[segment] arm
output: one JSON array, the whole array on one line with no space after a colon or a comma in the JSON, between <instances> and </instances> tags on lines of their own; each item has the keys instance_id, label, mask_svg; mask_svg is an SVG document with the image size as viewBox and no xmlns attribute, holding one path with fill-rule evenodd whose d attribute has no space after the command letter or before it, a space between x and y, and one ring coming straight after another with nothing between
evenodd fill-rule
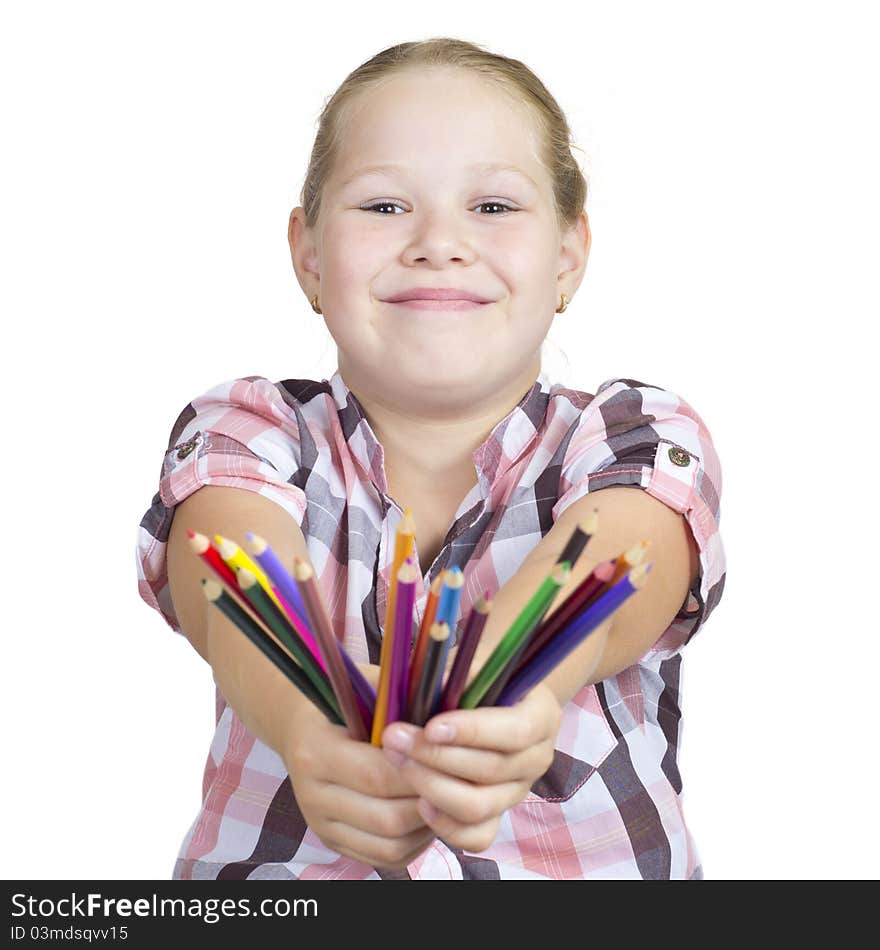
<instances>
[{"instance_id":1,"label":"arm","mask_svg":"<svg viewBox=\"0 0 880 950\"><path fill-rule=\"evenodd\" d=\"M407 781L384 758L377 747L350 739L344 727L330 723L219 610L209 604L202 591L201 578L213 573L189 548L187 527L212 537L217 531L241 543L248 530L264 537L282 561L291 565L296 554L307 558L306 542L297 523L276 504L252 491L205 485L177 506L168 542L168 575L173 604L182 628L195 649L210 664L218 687L246 727L281 757L287 767L298 803L309 825L327 846L372 866L401 867L413 860L435 837L418 816L415 797ZM365 667L365 675L371 675L372 667Z\"/></svg>"},{"instance_id":2,"label":"arm","mask_svg":"<svg viewBox=\"0 0 880 950\"><path fill-rule=\"evenodd\" d=\"M555 562L577 524L588 511L599 508L599 526L554 603L556 607L602 560L616 556L643 539L651 541L646 556L654 563L647 584L577 648L545 680L513 707L454 711L437 716L421 730L396 724L388 728L383 740L393 761L401 765L400 753L408 755L404 769L421 795L420 813L443 839L469 850L482 851L493 841L502 812L522 800L534 782L551 764L564 705L586 685L610 677L638 661L657 640L675 616L698 569L696 547L684 517L642 490L618 486L592 493L570 505L497 595L470 673L472 679Z\"/></svg>"}]
</instances>

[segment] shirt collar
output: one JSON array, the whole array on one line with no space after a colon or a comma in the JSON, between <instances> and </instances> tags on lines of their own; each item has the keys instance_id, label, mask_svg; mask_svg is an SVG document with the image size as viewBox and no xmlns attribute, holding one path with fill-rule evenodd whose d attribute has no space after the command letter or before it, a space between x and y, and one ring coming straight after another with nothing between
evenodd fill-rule
<instances>
[{"instance_id":1,"label":"shirt collar","mask_svg":"<svg viewBox=\"0 0 880 950\"><path fill-rule=\"evenodd\" d=\"M472 456L481 488L485 493L516 462L530 445L542 427L551 395L551 384L547 375L542 371L514 408L494 426L488 437L477 447ZM337 409L344 437L353 456L382 493L387 494L383 448L368 422L362 405L345 383L337 369L329 380L330 389Z\"/></svg>"}]
</instances>

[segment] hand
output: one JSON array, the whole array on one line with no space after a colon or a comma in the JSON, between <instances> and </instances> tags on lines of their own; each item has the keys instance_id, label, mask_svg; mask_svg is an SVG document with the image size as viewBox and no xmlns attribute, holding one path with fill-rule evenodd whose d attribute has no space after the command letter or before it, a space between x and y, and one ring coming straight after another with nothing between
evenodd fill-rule
<instances>
[{"instance_id":1,"label":"hand","mask_svg":"<svg viewBox=\"0 0 880 950\"><path fill-rule=\"evenodd\" d=\"M406 776L386 759L381 748L366 742L353 740L343 726L332 724L310 701L298 705L286 739L284 759L299 807L309 826L327 847L370 866L393 869L404 868L429 846L435 836L417 811L418 797ZM378 668L362 665L361 670L372 683L377 680Z\"/></svg>"},{"instance_id":2,"label":"hand","mask_svg":"<svg viewBox=\"0 0 880 950\"><path fill-rule=\"evenodd\" d=\"M553 691L541 682L513 707L490 707L446 712L433 717L423 729L400 721L388 725L383 733L383 751L391 764L396 765L418 795L418 814L444 842L471 852L482 852L494 841L503 812L523 800L534 783L551 766L563 711Z\"/></svg>"}]
</instances>

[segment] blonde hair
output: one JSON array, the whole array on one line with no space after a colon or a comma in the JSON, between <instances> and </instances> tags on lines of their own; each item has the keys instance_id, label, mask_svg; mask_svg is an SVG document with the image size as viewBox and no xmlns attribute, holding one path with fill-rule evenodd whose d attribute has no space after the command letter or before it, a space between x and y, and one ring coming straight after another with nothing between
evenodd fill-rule
<instances>
[{"instance_id":1,"label":"blonde hair","mask_svg":"<svg viewBox=\"0 0 880 950\"><path fill-rule=\"evenodd\" d=\"M419 67L459 67L470 70L494 84L530 112L540 133L540 156L552 181L557 220L561 233L573 226L584 208L587 196L587 181L572 154L571 132L566 118L556 101L538 77L521 61L489 52L471 42L445 37L435 37L421 41L401 43L380 52L351 72L325 104L319 118L318 128L300 198L308 227L315 227L320 216L322 189L332 170L348 120L358 96L395 75Z\"/></svg>"}]
</instances>

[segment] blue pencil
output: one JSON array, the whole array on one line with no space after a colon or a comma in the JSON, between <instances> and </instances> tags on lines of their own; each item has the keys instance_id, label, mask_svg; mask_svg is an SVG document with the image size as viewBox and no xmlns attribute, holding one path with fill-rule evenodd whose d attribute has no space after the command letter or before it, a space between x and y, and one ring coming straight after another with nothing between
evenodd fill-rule
<instances>
[{"instance_id":1,"label":"blue pencil","mask_svg":"<svg viewBox=\"0 0 880 950\"><path fill-rule=\"evenodd\" d=\"M644 585L651 567L651 562L636 567L591 603L551 640L507 685L496 701L496 706L509 706L514 704L543 679L591 633L623 604L625 600Z\"/></svg>"},{"instance_id":2,"label":"blue pencil","mask_svg":"<svg viewBox=\"0 0 880 950\"><path fill-rule=\"evenodd\" d=\"M440 711L440 703L443 686L443 674L445 670L449 651L451 647L459 616L459 611L464 579L463 573L460 567L456 566L446 572L434 620L436 624L447 624L450 634L443 642L438 661L439 665L439 676L435 686L429 714L433 715Z\"/></svg>"}]
</instances>

